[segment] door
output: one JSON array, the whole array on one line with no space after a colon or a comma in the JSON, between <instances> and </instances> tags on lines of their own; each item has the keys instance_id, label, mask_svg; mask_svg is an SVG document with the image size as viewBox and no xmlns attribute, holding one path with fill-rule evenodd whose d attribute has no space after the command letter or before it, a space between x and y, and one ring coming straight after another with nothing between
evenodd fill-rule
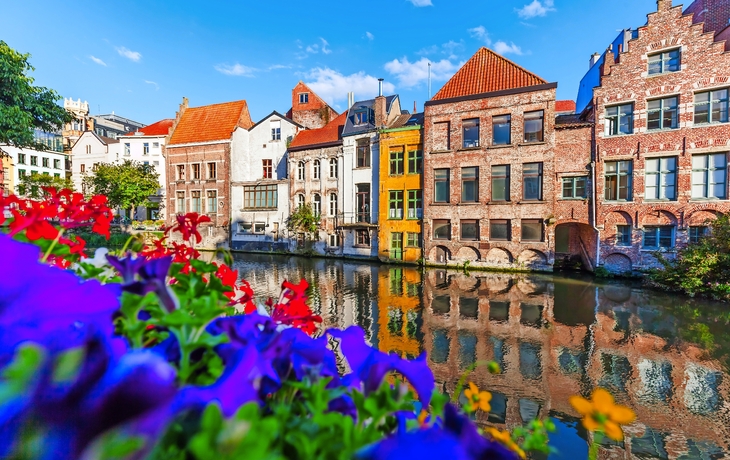
<instances>
[{"instance_id":1,"label":"door","mask_svg":"<svg viewBox=\"0 0 730 460\"><path fill-rule=\"evenodd\" d=\"M403 260L403 233L391 233L391 239L390 258L397 260Z\"/></svg>"},{"instance_id":2,"label":"door","mask_svg":"<svg viewBox=\"0 0 730 460\"><path fill-rule=\"evenodd\" d=\"M569 253L570 251L569 247L570 233L570 228L566 225L556 227L555 240L556 247L555 249L556 253Z\"/></svg>"}]
</instances>

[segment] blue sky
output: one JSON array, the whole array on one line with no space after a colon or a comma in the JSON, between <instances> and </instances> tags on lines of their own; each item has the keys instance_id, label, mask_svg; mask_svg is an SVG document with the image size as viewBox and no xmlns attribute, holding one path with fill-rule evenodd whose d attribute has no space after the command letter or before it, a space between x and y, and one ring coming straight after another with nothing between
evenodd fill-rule
<instances>
[{"instance_id":1,"label":"blue sky","mask_svg":"<svg viewBox=\"0 0 730 460\"><path fill-rule=\"evenodd\" d=\"M412 110L415 100L420 111L428 97L426 63L432 61L433 93L481 46L488 46L550 82L558 81L558 99L574 99L592 52L602 52L622 28L634 28L646 23L646 14L656 10L656 0L614 0L609 3L592 0L373 0L358 3L318 0L265 2L218 0L139 1L109 2L80 0L72 3L53 0L2 1L3 18L0 39L21 52L30 53L37 84L53 88L64 96L89 101L92 114L113 112L147 124L173 116L183 96L189 97L191 107L246 98L255 122L274 110L284 112L291 106L291 89L302 79L339 111L345 109L347 91L354 91L357 100L375 96L378 77L385 78L387 93L399 93L403 107Z\"/></svg>"}]
</instances>

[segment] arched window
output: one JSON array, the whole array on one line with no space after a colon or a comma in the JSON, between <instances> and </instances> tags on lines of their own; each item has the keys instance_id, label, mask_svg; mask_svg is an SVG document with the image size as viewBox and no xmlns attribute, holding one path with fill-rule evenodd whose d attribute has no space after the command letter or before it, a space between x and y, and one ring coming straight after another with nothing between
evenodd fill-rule
<instances>
[{"instance_id":1,"label":"arched window","mask_svg":"<svg viewBox=\"0 0 730 460\"><path fill-rule=\"evenodd\" d=\"M302 161L298 162L297 171L298 180L305 180L305 163Z\"/></svg>"},{"instance_id":2,"label":"arched window","mask_svg":"<svg viewBox=\"0 0 730 460\"><path fill-rule=\"evenodd\" d=\"M314 194L313 199L313 213L318 216L321 215L321 196L318 194Z\"/></svg>"},{"instance_id":3,"label":"arched window","mask_svg":"<svg viewBox=\"0 0 730 460\"><path fill-rule=\"evenodd\" d=\"M329 161L329 169L330 167L329 176L331 178L337 178L338 176L338 162L337 158L331 158Z\"/></svg>"},{"instance_id":4,"label":"arched window","mask_svg":"<svg viewBox=\"0 0 730 460\"><path fill-rule=\"evenodd\" d=\"M314 166L313 177L315 180L320 179L321 173L321 167L320 160L315 160L314 162Z\"/></svg>"},{"instance_id":5,"label":"arched window","mask_svg":"<svg viewBox=\"0 0 730 460\"><path fill-rule=\"evenodd\" d=\"M305 204L305 198L303 194L298 194L297 197L297 207L300 208L304 206Z\"/></svg>"},{"instance_id":6,"label":"arched window","mask_svg":"<svg viewBox=\"0 0 730 460\"><path fill-rule=\"evenodd\" d=\"M338 198L336 193L330 193L329 198L329 215L332 216L336 216L338 211Z\"/></svg>"}]
</instances>

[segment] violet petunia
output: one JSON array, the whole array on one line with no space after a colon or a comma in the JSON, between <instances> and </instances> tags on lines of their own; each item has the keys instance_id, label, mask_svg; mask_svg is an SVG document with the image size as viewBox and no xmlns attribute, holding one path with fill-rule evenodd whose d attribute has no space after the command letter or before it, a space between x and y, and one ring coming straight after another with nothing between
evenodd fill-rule
<instances>
[{"instance_id":1,"label":"violet petunia","mask_svg":"<svg viewBox=\"0 0 730 460\"><path fill-rule=\"evenodd\" d=\"M178 304L167 284L167 277L172 261L172 256L166 256L149 260L143 257L133 257L129 254L124 259L109 255L106 256L110 264L119 272L123 279L122 290L141 296L154 292L158 297L163 307L168 311L172 311L178 308Z\"/></svg>"}]
</instances>

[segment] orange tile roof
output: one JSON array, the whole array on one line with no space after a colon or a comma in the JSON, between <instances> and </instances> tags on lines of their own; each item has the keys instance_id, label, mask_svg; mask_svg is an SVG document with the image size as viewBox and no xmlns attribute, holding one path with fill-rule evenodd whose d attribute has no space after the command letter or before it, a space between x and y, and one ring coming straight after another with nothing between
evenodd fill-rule
<instances>
[{"instance_id":1,"label":"orange tile roof","mask_svg":"<svg viewBox=\"0 0 730 460\"><path fill-rule=\"evenodd\" d=\"M491 92L531 86L544 84L548 82L489 49L482 46L435 95L431 100L440 100Z\"/></svg>"},{"instance_id":2,"label":"orange tile roof","mask_svg":"<svg viewBox=\"0 0 730 460\"><path fill-rule=\"evenodd\" d=\"M174 119L164 119L157 122L142 128L141 128L136 131L144 133L142 134L148 136L167 135L169 132L169 128L174 124ZM134 132L129 133L125 135L129 136L135 136Z\"/></svg>"},{"instance_id":3,"label":"orange tile roof","mask_svg":"<svg viewBox=\"0 0 730 460\"><path fill-rule=\"evenodd\" d=\"M342 128L344 127L348 112L346 111L341 114L332 120L326 126L317 129L300 131L292 141L289 147L291 149L301 149L302 147L319 145L339 141L341 137Z\"/></svg>"},{"instance_id":4,"label":"orange tile roof","mask_svg":"<svg viewBox=\"0 0 730 460\"><path fill-rule=\"evenodd\" d=\"M575 112L576 108L576 102L571 100L557 100L555 106L555 112Z\"/></svg>"},{"instance_id":5,"label":"orange tile roof","mask_svg":"<svg viewBox=\"0 0 730 460\"><path fill-rule=\"evenodd\" d=\"M168 145L228 140L237 126L249 129L252 125L246 101L240 100L231 102L210 105L199 107L193 107L185 109L182 116L174 130Z\"/></svg>"}]
</instances>

